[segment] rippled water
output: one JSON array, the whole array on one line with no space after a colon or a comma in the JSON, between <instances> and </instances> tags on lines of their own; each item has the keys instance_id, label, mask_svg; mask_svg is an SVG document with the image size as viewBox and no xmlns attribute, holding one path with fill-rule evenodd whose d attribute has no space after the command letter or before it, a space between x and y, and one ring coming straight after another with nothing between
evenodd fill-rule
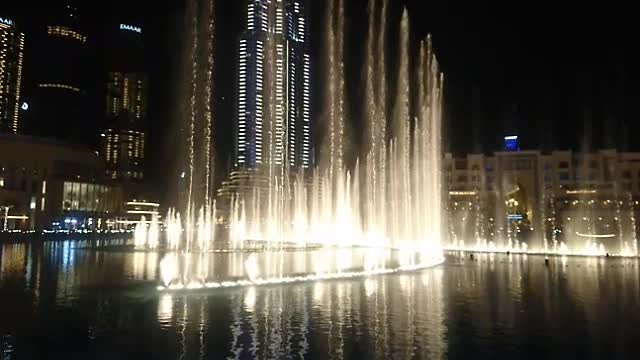
<instances>
[{"instance_id":1,"label":"rippled water","mask_svg":"<svg viewBox=\"0 0 640 360\"><path fill-rule=\"evenodd\" d=\"M223 290L194 294L158 294L156 290L159 255L125 251L120 248L99 251L75 249L82 243L68 241L31 244L5 244L0 247L0 350L2 359L48 358L85 359L89 358L114 359L324 358L388 359L432 358L637 358L637 347L640 342L640 276L638 259L619 259L555 258L545 267L544 257L495 255L476 256L474 260L450 254L443 266L415 273L389 275L373 278Z\"/></svg>"}]
</instances>

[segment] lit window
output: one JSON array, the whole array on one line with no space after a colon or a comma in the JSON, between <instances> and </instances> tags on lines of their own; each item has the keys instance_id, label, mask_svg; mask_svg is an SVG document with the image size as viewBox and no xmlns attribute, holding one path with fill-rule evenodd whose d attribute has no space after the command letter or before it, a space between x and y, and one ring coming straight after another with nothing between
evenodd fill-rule
<instances>
[{"instance_id":1,"label":"lit window","mask_svg":"<svg viewBox=\"0 0 640 360\"><path fill-rule=\"evenodd\" d=\"M82 44L86 43L86 37L78 32L75 31L67 27L59 26L48 26L48 34L52 36L65 37L73 39L78 41L82 43Z\"/></svg>"},{"instance_id":2,"label":"lit window","mask_svg":"<svg viewBox=\"0 0 640 360\"><path fill-rule=\"evenodd\" d=\"M70 90L76 92L80 92L80 90L79 88L63 84L39 84L38 87L43 88L54 88L65 89Z\"/></svg>"}]
</instances>

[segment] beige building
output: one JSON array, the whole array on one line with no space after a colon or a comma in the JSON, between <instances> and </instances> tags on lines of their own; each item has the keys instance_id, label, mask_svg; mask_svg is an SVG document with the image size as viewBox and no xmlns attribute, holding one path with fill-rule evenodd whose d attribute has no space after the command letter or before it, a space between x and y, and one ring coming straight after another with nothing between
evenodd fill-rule
<instances>
[{"instance_id":1,"label":"beige building","mask_svg":"<svg viewBox=\"0 0 640 360\"><path fill-rule=\"evenodd\" d=\"M461 157L445 156L444 166L445 182L449 192L450 229L453 237L465 238L478 237L504 239L517 233L519 237L528 232L533 243L554 237L566 230L564 234L570 233L607 234L612 233L635 237L635 213L636 199L640 197L640 153L619 152L613 149L581 154L570 151L556 151L545 153L536 150L496 152L492 155L471 154Z\"/></svg>"}]
</instances>

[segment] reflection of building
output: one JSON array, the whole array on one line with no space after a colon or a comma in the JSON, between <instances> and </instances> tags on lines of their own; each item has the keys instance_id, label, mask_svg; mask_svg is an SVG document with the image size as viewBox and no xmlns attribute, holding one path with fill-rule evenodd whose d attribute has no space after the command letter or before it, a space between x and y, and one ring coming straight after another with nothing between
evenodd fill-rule
<instances>
[{"instance_id":1,"label":"reflection of building","mask_svg":"<svg viewBox=\"0 0 640 360\"><path fill-rule=\"evenodd\" d=\"M0 136L0 206L11 206L9 213L9 227L25 230L54 228L59 226L63 228L106 228L116 226L116 220L122 209L123 202L120 188L100 183L104 169L101 161L95 153L43 139L13 135ZM0 214L0 218L4 219L4 214Z\"/></svg>"},{"instance_id":2,"label":"reflection of building","mask_svg":"<svg viewBox=\"0 0 640 360\"><path fill-rule=\"evenodd\" d=\"M465 220L464 237L479 236L505 238L507 231L528 231L533 229L533 238L541 241L545 232L549 237L566 227L571 227L571 232L585 232L600 233L605 228L615 227L627 231L634 226L634 215L623 217L631 222L623 223L621 213L633 213L636 201L640 196L640 153L620 153L612 149L586 154L576 154L570 151L554 151L548 154L537 151L512 151L498 152L491 156L480 154L470 154L461 158L455 158L450 155L445 156L445 176L450 195L449 209L459 225ZM479 231L487 231L486 235L478 235ZM578 218L585 223L576 224ZM593 219L603 224L592 223Z\"/></svg>"},{"instance_id":3,"label":"reflection of building","mask_svg":"<svg viewBox=\"0 0 640 360\"><path fill-rule=\"evenodd\" d=\"M45 22L34 35L38 45L33 54L35 59L32 64L34 76L29 92L31 112L30 123L26 124L25 132L33 135L63 140L70 143L93 146L98 134L94 135L95 119L90 119L88 112L88 81L90 74L88 56L88 38L81 26L78 7L69 0L47 2L41 10L45 16Z\"/></svg>"},{"instance_id":4,"label":"reflection of building","mask_svg":"<svg viewBox=\"0 0 640 360\"><path fill-rule=\"evenodd\" d=\"M13 20L6 18L0 17L0 132L4 132L17 133L19 124L20 98L22 82L22 74L24 43L24 34L18 31Z\"/></svg>"},{"instance_id":5,"label":"reflection of building","mask_svg":"<svg viewBox=\"0 0 640 360\"><path fill-rule=\"evenodd\" d=\"M262 0L249 0L247 10L247 23L239 45L238 107L235 146L235 166L242 168L255 168L270 162L277 165L284 165L285 160L292 168L307 168L312 165L311 150L310 95L311 66L308 47L309 39L309 24L305 1L299 0L278 1ZM268 148L273 143L273 149Z\"/></svg>"}]
</instances>

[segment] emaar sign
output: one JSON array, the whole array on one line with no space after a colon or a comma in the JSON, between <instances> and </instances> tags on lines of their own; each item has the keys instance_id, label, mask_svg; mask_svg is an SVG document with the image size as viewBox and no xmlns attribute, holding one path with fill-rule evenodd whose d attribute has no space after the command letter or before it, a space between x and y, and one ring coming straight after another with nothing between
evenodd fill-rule
<instances>
[{"instance_id":1,"label":"emaar sign","mask_svg":"<svg viewBox=\"0 0 640 360\"><path fill-rule=\"evenodd\" d=\"M13 26L13 21L11 20L0 17L0 24L3 24L9 26Z\"/></svg>"},{"instance_id":2,"label":"emaar sign","mask_svg":"<svg viewBox=\"0 0 640 360\"><path fill-rule=\"evenodd\" d=\"M142 33L142 29L140 27L136 27L131 25L124 24L120 24L120 29L123 30L131 31L139 33Z\"/></svg>"}]
</instances>

